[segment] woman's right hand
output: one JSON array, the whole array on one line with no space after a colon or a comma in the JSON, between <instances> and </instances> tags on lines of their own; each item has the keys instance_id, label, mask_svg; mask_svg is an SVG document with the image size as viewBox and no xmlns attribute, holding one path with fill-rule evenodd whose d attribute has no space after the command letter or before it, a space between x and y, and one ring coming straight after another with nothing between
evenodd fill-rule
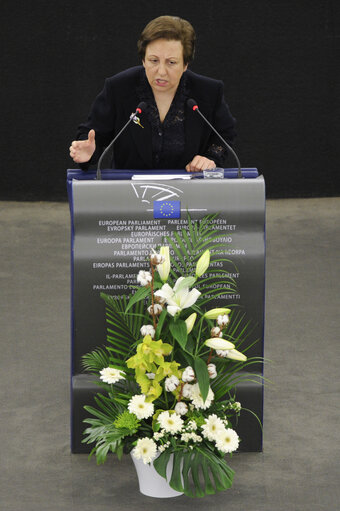
<instances>
[{"instance_id":1,"label":"woman's right hand","mask_svg":"<svg viewBox=\"0 0 340 511\"><path fill-rule=\"evenodd\" d=\"M70 155L74 162L79 163L83 163L88 162L91 158L96 149L95 138L95 132L93 129L89 131L87 140L83 140L73 141L70 147Z\"/></svg>"}]
</instances>

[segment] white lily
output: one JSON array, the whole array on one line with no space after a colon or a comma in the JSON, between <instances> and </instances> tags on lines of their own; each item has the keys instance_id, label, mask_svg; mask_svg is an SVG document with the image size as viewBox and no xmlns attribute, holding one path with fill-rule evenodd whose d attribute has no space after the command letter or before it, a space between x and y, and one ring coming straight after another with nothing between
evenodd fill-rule
<instances>
[{"instance_id":1,"label":"white lily","mask_svg":"<svg viewBox=\"0 0 340 511\"><path fill-rule=\"evenodd\" d=\"M171 266L170 261L169 246L162 246L160 249L160 255L164 257L164 262L160 264L157 265L157 270L163 283L167 281L170 272L170 268Z\"/></svg>"},{"instance_id":2,"label":"white lily","mask_svg":"<svg viewBox=\"0 0 340 511\"><path fill-rule=\"evenodd\" d=\"M180 277L176 282L174 288L170 288L169 284L164 284L161 289L155 292L155 296L160 296L158 297L164 298L167 304L167 310L170 315L175 316L179 312L184 309L192 306L197 300L201 294L196 288L189 291L189 286L195 282L195 279L188 277L189 278Z\"/></svg>"},{"instance_id":3,"label":"white lily","mask_svg":"<svg viewBox=\"0 0 340 511\"><path fill-rule=\"evenodd\" d=\"M211 338L207 340L206 340L204 344L209 347L216 350L231 350L235 348L234 344L224 339L215 337L216 338Z\"/></svg>"}]
</instances>

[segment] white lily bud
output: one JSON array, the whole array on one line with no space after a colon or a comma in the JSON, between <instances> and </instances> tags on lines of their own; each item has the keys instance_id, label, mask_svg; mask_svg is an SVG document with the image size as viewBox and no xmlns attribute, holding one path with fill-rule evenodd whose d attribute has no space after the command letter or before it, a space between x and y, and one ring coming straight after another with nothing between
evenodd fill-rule
<instances>
[{"instance_id":1,"label":"white lily bud","mask_svg":"<svg viewBox=\"0 0 340 511\"><path fill-rule=\"evenodd\" d=\"M210 252L208 248L202 255L199 259L196 266L196 276L199 277L203 275L205 273L209 266L210 262Z\"/></svg>"},{"instance_id":2,"label":"white lily bud","mask_svg":"<svg viewBox=\"0 0 340 511\"><path fill-rule=\"evenodd\" d=\"M208 319L217 319L219 315L229 314L231 311L230 309L226 308L214 308L216 309L212 309L204 314L204 317Z\"/></svg>"},{"instance_id":3,"label":"white lily bud","mask_svg":"<svg viewBox=\"0 0 340 511\"><path fill-rule=\"evenodd\" d=\"M216 378L217 374L217 372L215 364L211 363L210 362L207 367L210 379L212 379Z\"/></svg>"},{"instance_id":4,"label":"white lily bud","mask_svg":"<svg viewBox=\"0 0 340 511\"><path fill-rule=\"evenodd\" d=\"M190 382L194 380L195 378L195 373L192 367L190 366L188 366L184 371L182 375L182 381L185 382Z\"/></svg>"},{"instance_id":5,"label":"white lily bud","mask_svg":"<svg viewBox=\"0 0 340 511\"><path fill-rule=\"evenodd\" d=\"M170 261L169 246L162 246L160 249L160 254L163 258L163 259L162 263L157 265L157 270L163 283L167 281L170 271L171 264Z\"/></svg>"},{"instance_id":6,"label":"white lily bud","mask_svg":"<svg viewBox=\"0 0 340 511\"><path fill-rule=\"evenodd\" d=\"M224 339L220 338L213 338L206 340L204 344L207 346L216 350L230 350L234 348L235 348L234 344Z\"/></svg>"},{"instance_id":7,"label":"white lily bud","mask_svg":"<svg viewBox=\"0 0 340 511\"><path fill-rule=\"evenodd\" d=\"M198 314L194 313L190 315L185 321L187 328L187 333L189 334L192 330L196 320L197 315Z\"/></svg>"},{"instance_id":8,"label":"white lily bud","mask_svg":"<svg viewBox=\"0 0 340 511\"><path fill-rule=\"evenodd\" d=\"M230 349L232 350L228 350L227 358L238 361L243 361L244 363L247 359L247 356L235 349Z\"/></svg>"}]
</instances>

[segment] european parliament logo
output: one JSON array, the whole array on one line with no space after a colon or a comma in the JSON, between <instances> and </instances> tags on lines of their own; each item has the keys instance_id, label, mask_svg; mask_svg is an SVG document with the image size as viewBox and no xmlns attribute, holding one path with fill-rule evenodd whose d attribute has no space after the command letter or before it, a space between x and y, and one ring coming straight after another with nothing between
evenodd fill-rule
<instances>
[{"instance_id":1,"label":"european parliament logo","mask_svg":"<svg viewBox=\"0 0 340 511\"><path fill-rule=\"evenodd\" d=\"M154 205L153 210L155 219L180 218L181 214L181 201L154 201Z\"/></svg>"}]
</instances>

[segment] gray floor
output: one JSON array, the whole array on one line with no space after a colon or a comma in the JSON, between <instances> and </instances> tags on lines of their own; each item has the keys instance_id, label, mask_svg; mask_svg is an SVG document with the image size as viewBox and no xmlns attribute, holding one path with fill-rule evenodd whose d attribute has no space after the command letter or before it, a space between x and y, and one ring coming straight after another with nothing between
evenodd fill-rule
<instances>
[{"instance_id":1,"label":"gray floor","mask_svg":"<svg viewBox=\"0 0 340 511\"><path fill-rule=\"evenodd\" d=\"M340 265L340 198L272 201L267 202L267 262L266 357L273 361L266 366L266 376L272 380L265 393L264 453L234 455L231 464L237 473L232 490L203 499L193 501L185 497L161 501L162 508L185 510L194 506L198 510L258 511L335 510L340 508L339 367L339 336L338 331L340 307L339 291ZM84 455L71 455L69 449L69 306L69 216L67 204L56 203L20 203L2 202L0 218L1 262L0 266L1 292L0 452L0 509L6 511L74 510L89 511L159 509L160 501L139 494L136 477L129 457L120 462L111 457L105 465L98 467Z\"/></svg>"}]
</instances>

